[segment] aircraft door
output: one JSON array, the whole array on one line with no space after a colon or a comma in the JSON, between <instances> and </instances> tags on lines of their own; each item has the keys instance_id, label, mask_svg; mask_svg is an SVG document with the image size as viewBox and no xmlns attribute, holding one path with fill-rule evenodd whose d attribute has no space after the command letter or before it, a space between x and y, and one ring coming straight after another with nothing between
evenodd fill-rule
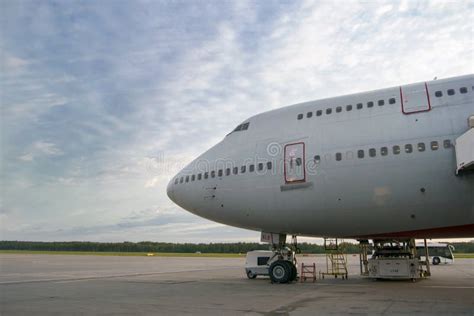
<instances>
[{"instance_id":1,"label":"aircraft door","mask_svg":"<svg viewBox=\"0 0 474 316\"><path fill-rule=\"evenodd\" d=\"M431 108L427 84L425 83L417 83L400 87L400 93L402 112L405 114L409 114L427 111L429 111Z\"/></svg>"},{"instance_id":2,"label":"aircraft door","mask_svg":"<svg viewBox=\"0 0 474 316\"><path fill-rule=\"evenodd\" d=\"M284 150L284 171L285 183L305 182L306 178L305 163L305 146L304 142L294 143L285 145Z\"/></svg>"}]
</instances>

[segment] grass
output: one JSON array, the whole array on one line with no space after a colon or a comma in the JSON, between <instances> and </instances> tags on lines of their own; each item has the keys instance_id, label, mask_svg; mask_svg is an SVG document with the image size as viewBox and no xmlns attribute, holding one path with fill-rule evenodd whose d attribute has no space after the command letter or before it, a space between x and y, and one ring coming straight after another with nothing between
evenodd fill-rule
<instances>
[{"instance_id":1,"label":"grass","mask_svg":"<svg viewBox=\"0 0 474 316\"><path fill-rule=\"evenodd\" d=\"M149 253L145 252L105 252L83 251L45 251L23 250L0 250L0 254L37 254L60 255L85 255L108 256L147 256ZM219 253L151 253L153 256L160 257L205 257L228 258L238 258L245 257L245 254ZM454 253L455 259L474 259L474 253ZM298 256L307 256L307 254L301 254ZM325 255L323 254L317 254L320 255Z\"/></svg>"},{"instance_id":2,"label":"grass","mask_svg":"<svg viewBox=\"0 0 474 316\"><path fill-rule=\"evenodd\" d=\"M148 254L152 254L157 257L206 257L229 258L235 258L244 257L245 254L216 253L158 253L136 252L105 252L83 251L44 251L22 250L0 250L0 254L37 254L60 255L85 255L108 256L148 256Z\"/></svg>"},{"instance_id":3,"label":"grass","mask_svg":"<svg viewBox=\"0 0 474 316\"><path fill-rule=\"evenodd\" d=\"M474 258L474 253L455 253L453 254L455 259L461 259L465 258L465 259L469 258L470 259Z\"/></svg>"}]
</instances>

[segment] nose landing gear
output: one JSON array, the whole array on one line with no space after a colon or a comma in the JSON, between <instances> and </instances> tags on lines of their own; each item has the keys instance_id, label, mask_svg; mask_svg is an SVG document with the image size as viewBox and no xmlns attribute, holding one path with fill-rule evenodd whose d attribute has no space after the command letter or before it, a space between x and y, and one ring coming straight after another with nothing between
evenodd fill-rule
<instances>
[{"instance_id":1,"label":"nose landing gear","mask_svg":"<svg viewBox=\"0 0 474 316\"><path fill-rule=\"evenodd\" d=\"M273 255L268 262L269 266L268 273L273 284L274 283L288 283L297 280L296 253L297 247L296 240L296 236L293 236L293 249L286 246L286 234L268 234L262 232L262 240L271 243ZM268 237L263 234L272 235Z\"/></svg>"}]
</instances>

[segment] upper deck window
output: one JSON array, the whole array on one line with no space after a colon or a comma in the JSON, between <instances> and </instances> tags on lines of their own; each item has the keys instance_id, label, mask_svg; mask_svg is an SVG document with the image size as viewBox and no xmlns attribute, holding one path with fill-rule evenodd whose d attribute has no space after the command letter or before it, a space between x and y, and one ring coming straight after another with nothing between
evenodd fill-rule
<instances>
[{"instance_id":1,"label":"upper deck window","mask_svg":"<svg viewBox=\"0 0 474 316\"><path fill-rule=\"evenodd\" d=\"M467 88L466 87L462 87L458 90L460 90L460 93L464 94L467 93Z\"/></svg>"},{"instance_id":2,"label":"upper deck window","mask_svg":"<svg viewBox=\"0 0 474 316\"><path fill-rule=\"evenodd\" d=\"M448 95L451 96L455 94L455 90L453 89L448 89L447 92Z\"/></svg>"},{"instance_id":3,"label":"upper deck window","mask_svg":"<svg viewBox=\"0 0 474 316\"><path fill-rule=\"evenodd\" d=\"M383 106L385 104L384 101L385 100L378 100L378 104L379 106Z\"/></svg>"},{"instance_id":4,"label":"upper deck window","mask_svg":"<svg viewBox=\"0 0 474 316\"><path fill-rule=\"evenodd\" d=\"M321 116L322 114L322 110L317 110L316 112L316 116Z\"/></svg>"},{"instance_id":5,"label":"upper deck window","mask_svg":"<svg viewBox=\"0 0 474 316\"><path fill-rule=\"evenodd\" d=\"M362 109L363 108L363 104L361 103L357 103L356 107L358 108L356 109Z\"/></svg>"},{"instance_id":6,"label":"upper deck window","mask_svg":"<svg viewBox=\"0 0 474 316\"><path fill-rule=\"evenodd\" d=\"M336 112L339 113L342 111L342 107L341 106L337 106L339 107L336 107Z\"/></svg>"},{"instance_id":7,"label":"upper deck window","mask_svg":"<svg viewBox=\"0 0 474 316\"><path fill-rule=\"evenodd\" d=\"M346 105L346 111L351 111L352 109L352 105Z\"/></svg>"},{"instance_id":8,"label":"upper deck window","mask_svg":"<svg viewBox=\"0 0 474 316\"><path fill-rule=\"evenodd\" d=\"M311 118L313 114L313 112L307 112L307 118Z\"/></svg>"},{"instance_id":9,"label":"upper deck window","mask_svg":"<svg viewBox=\"0 0 474 316\"><path fill-rule=\"evenodd\" d=\"M303 119L303 114L298 114L297 117L298 121L299 120Z\"/></svg>"},{"instance_id":10,"label":"upper deck window","mask_svg":"<svg viewBox=\"0 0 474 316\"><path fill-rule=\"evenodd\" d=\"M327 108L326 110L326 114L328 114L328 115L332 113L332 109L331 108Z\"/></svg>"},{"instance_id":11,"label":"upper deck window","mask_svg":"<svg viewBox=\"0 0 474 316\"><path fill-rule=\"evenodd\" d=\"M442 91L436 91L435 94L436 97L442 97L443 95Z\"/></svg>"},{"instance_id":12,"label":"upper deck window","mask_svg":"<svg viewBox=\"0 0 474 316\"><path fill-rule=\"evenodd\" d=\"M396 99L394 98L390 98L389 100L389 104L395 104L396 103Z\"/></svg>"},{"instance_id":13,"label":"upper deck window","mask_svg":"<svg viewBox=\"0 0 474 316\"><path fill-rule=\"evenodd\" d=\"M367 101L367 106L368 108L372 108L374 106L374 102L370 101L368 103Z\"/></svg>"}]
</instances>

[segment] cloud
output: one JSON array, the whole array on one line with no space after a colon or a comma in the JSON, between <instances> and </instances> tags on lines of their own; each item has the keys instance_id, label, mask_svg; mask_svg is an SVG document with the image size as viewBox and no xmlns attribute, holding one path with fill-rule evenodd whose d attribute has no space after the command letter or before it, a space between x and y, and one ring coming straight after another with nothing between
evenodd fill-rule
<instances>
[{"instance_id":1,"label":"cloud","mask_svg":"<svg viewBox=\"0 0 474 316\"><path fill-rule=\"evenodd\" d=\"M60 156L65 154L61 149L57 147L57 145L51 142L43 141L38 141L30 146L30 152L24 154L18 157L19 160L27 162L32 161L36 158L41 157L56 156Z\"/></svg>"},{"instance_id":2,"label":"cloud","mask_svg":"<svg viewBox=\"0 0 474 316\"><path fill-rule=\"evenodd\" d=\"M3 227L14 227L3 238L68 239L117 240L146 238L152 240L234 240L250 238L258 239L257 233L221 226L190 215L172 204L166 196L166 184L173 175L195 157L219 141L240 122L257 113L304 101L431 79L473 73L474 61L472 4L465 2L422 1L380 2L352 1L344 5L318 1L272 2L237 1L210 1L205 4L188 2L122 2L111 7L106 3L35 3L10 1L3 6L5 22L0 29L0 46L3 51L1 84L2 164L0 171L4 185L2 202L9 211ZM193 224L203 229L188 230Z\"/></svg>"},{"instance_id":3,"label":"cloud","mask_svg":"<svg viewBox=\"0 0 474 316\"><path fill-rule=\"evenodd\" d=\"M12 56L8 56L4 58L3 61L4 66L10 70L16 70L20 68L22 68L30 63L30 62L24 59L18 57Z\"/></svg>"}]
</instances>

